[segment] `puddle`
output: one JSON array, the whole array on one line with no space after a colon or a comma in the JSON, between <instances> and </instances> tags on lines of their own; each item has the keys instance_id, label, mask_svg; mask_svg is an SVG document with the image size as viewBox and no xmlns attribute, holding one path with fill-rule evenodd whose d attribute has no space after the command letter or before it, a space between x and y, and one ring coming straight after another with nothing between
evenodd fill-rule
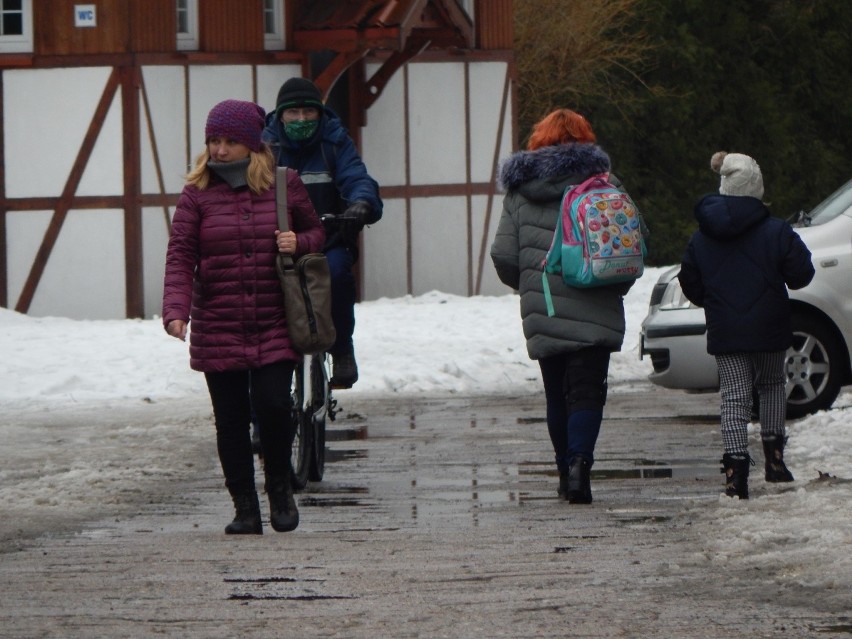
<instances>
[{"instance_id":1,"label":"puddle","mask_svg":"<svg viewBox=\"0 0 852 639\"><path fill-rule=\"evenodd\" d=\"M328 429L326 432L326 441L343 441L364 440L368 439L368 427L365 425L360 427L337 429Z\"/></svg>"},{"instance_id":2,"label":"puddle","mask_svg":"<svg viewBox=\"0 0 852 639\"><path fill-rule=\"evenodd\" d=\"M261 584L274 583L311 582L324 582L326 579L310 578L282 577L278 576L273 576L271 577L255 577L257 578L242 577L224 578L224 583L259 583Z\"/></svg>"},{"instance_id":3,"label":"puddle","mask_svg":"<svg viewBox=\"0 0 852 639\"><path fill-rule=\"evenodd\" d=\"M674 460L626 459L598 459L591 471L592 480L659 479L672 479L718 477L719 472L719 465L706 465L694 460ZM524 462L519 465L519 474L524 476L543 475L554 477L558 476L555 466L550 462Z\"/></svg>"},{"instance_id":4,"label":"puddle","mask_svg":"<svg viewBox=\"0 0 852 639\"><path fill-rule=\"evenodd\" d=\"M257 600L284 600L307 601L334 600L343 599L354 599L350 596L330 595L260 595L248 593L242 594L233 594L228 597L228 600L244 601Z\"/></svg>"},{"instance_id":5,"label":"puddle","mask_svg":"<svg viewBox=\"0 0 852 639\"><path fill-rule=\"evenodd\" d=\"M626 525L628 524L661 523L669 521L673 518L669 516L651 515L640 516L621 518L617 519L617 523Z\"/></svg>"},{"instance_id":6,"label":"puddle","mask_svg":"<svg viewBox=\"0 0 852 639\"><path fill-rule=\"evenodd\" d=\"M299 507L361 507L372 506L373 504L354 497L350 498L344 497L322 498L302 494L297 500Z\"/></svg>"},{"instance_id":7,"label":"puddle","mask_svg":"<svg viewBox=\"0 0 852 639\"><path fill-rule=\"evenodd\" d=\"M368 450L359 449L339 449L327 448L325 460L327 464L340 462L355 459L365 459L369 457Z\"/></svg>"},{"instance_id":8,"label":"puddle","mask_svg":"<svg viewBox=\"0 0 852 639\"><path fill-rule=\"evenodd\" d=\"M839 633L848 634L852 636L852 623L842 623L840 624L823 626L814 628L815 631L821 633Z\"/></svg>"}]
</instances>

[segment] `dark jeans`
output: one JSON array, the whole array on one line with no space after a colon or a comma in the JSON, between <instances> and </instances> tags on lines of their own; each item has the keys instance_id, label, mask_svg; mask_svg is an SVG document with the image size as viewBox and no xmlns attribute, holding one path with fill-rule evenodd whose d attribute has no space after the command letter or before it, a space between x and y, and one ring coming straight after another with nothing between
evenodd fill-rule
<instances>
[{"instance_id":1,"label":"dark jeans","mask_svg":"<svg viewBox=\"0 0 852 639\"><path fill-rule=\"evenodd\" d=\"M205 374L214 412L219 457L225 478L225 483L231 495L255 490L254 476L255 472L250 433L252 407L264 426L260 434L264 460L264 471L271 476L279 476L288 473L295 429L292 417L292 400L289 392L295 363L291 361L283 361L252 370Z\"/></svg>"},{"instance_id":2,"label":"dark jeans","mask_svg":"<svg viewBox=\"0 0 852 639\"><path fill-rule=\"evenodd\" d=\"M561 354L539 360L545 392L547 424L559 471L566 472L569 459L579 454L593 463L595 445L600 429L607 392L607 380L610 352L606 347L592 346L574 352Z\"/></svg>"},{"instance_id":3,"label":"dark jeans","mask_svg":"<svg viewBox=\"0 0 852 639\"><path fill-rule=\"evenodd\" d=\"M356 284L352 268L355 262L355 254L352 249L341 246L335 246L325 251L328 262L331 276L332 300L332 317L337 336L335 344L329 351L333 355L342 353L352 349L352 340L355 324L354 306L356 301Z\"/></svg>"}]
</instances>

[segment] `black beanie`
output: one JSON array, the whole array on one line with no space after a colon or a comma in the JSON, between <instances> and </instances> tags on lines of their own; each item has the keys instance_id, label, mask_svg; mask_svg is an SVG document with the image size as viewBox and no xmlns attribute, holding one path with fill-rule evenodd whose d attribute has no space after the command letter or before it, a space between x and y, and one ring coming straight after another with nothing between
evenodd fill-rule
<instances>
[{"instance_id":1,"label":"black beanie","mask_svg":"<svg viewBox=\"0 0 852 639\"><path fill-rule=\"evenodd\" d=\"M322 97L317 87L310 80L298 77L294 77L286 81L281 87L278 94L276 102L276 110L279 114L282 109L306 106L316 107L321 110L323 106Z\"/></svg>"}]
</instances>

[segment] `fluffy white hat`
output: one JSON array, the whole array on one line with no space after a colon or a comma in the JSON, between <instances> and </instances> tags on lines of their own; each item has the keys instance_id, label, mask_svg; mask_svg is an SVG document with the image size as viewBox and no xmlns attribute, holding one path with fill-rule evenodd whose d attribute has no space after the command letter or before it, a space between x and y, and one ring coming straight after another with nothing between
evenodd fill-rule
<instances>
[{"instance_id":1,"label":"fluffy white hat","mask_svg":"<svg viewBox=\"0 0 852 639\"><path fill-rule=\"evenodd\" d=\"M760 167L754 159L744 154L730 153L720 151L713 154L710 164L712 169L721 175L719 193L724 195L749 196L762 199L764 192L764 186Z\"/></svg>"}]
</instances>

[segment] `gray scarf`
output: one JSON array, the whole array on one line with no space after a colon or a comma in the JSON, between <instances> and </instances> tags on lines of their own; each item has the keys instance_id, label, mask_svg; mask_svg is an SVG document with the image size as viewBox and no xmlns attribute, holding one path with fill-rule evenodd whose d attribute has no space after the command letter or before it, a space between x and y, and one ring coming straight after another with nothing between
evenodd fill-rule
<instances>
[{"instance_id":1,"label":"gray scarf","mask_svg":"<svg viewBox=\"0 0 852 639\"><path fill-rule=\"evenodd\" d=\"M247 169L251 159L247 157L243 159L230 162L217 162L211 159L207 163L208 168L218 175L224 181L229 184L231 188L236 189L247 185Z\"/></svg>"}]
</instances>

